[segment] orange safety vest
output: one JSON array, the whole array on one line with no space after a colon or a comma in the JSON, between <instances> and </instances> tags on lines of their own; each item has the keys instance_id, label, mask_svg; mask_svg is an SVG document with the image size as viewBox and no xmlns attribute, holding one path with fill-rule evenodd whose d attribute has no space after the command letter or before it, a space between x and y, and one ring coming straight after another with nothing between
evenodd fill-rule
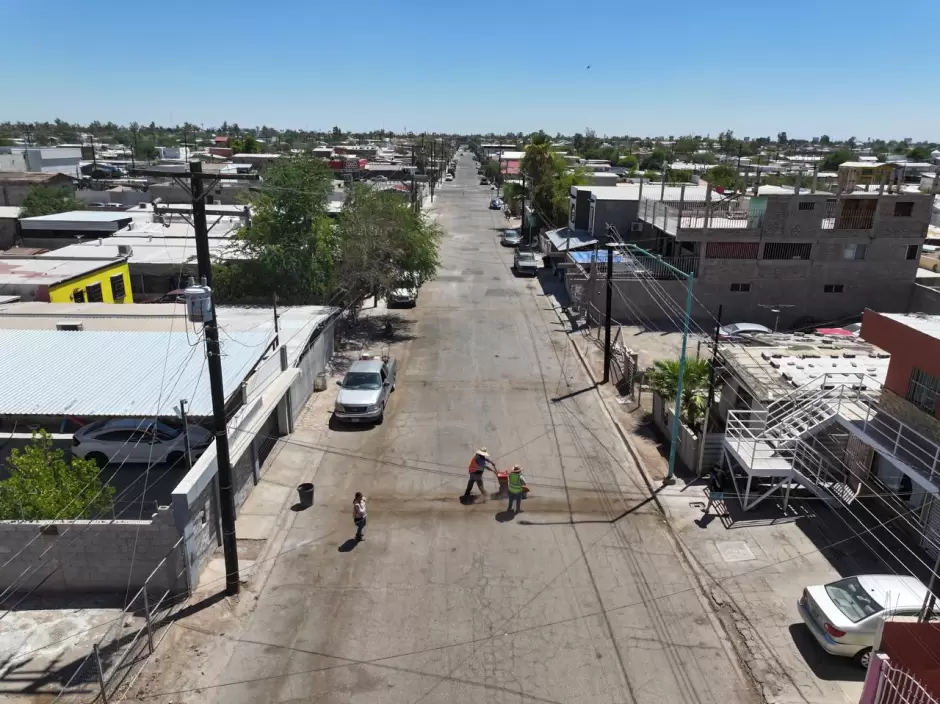
<instances>
[{"instance_id":1,"label":"orange safety vest","mask_svg":"<svg viewBox=\"0 0 940 704\"><path fill-rule=\"evenodd\" d=\"M469 464L468 468L468 472L472 474L472 473L483 472L485 469L485 462L482 466L477 463L477 457L478 456L474 455Z\"/></svg>"}]
</instances>

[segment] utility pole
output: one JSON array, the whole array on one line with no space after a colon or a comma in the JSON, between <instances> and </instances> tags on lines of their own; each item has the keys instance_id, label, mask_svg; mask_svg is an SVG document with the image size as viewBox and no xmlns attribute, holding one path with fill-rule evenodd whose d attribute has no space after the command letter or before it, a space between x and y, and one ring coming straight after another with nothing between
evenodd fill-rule
<instances>
[{"instance_id":1,"label":"utility pole","mask_svg":"<svg viewBox=\"0 0 940 704\"><path fill-rule=\"evenodd\" d=\"M526 215L525 211L526 189L525 175L523 173L522 178L521 207L521 213L520 234L522 238L531 249L532 244L526 233Z\"/></svg>"},{"instance_id":2,"label":"utility pole","mask_svg":"<svg viewBox=\"0 0 940 704\"><path fill-rule=\"evenodd\" d=\"M192 199L192 222L195 237L198 273L202 286L209 288L209 299L202 310L213 413L213 432L216 442L222 535L222 540L225 562L226 593L233 596L239 592L239 572L235 526L235 511L234 492L225 413L225 401L217 320L211 296L211 257L206 216L205 196L222 180L258 180L258 175L212 174L202 172L202 162L191 161L189 174L169 174L185 190L186 186L180 177L186 175L190 176L189 192ZM153 176L168 176L166 172L154 170L140 170L139 174ZM204 181L211 181L208 188L204 188Z\"/></svg>"},{"instance_id":3,"label":"utility pole","mask_svg":"<svg viewBox=\"0 0 940 704\"><path fill-rule=\"evenodd\" d=\"M723 306L720 304L718 309L716 325L713 340L712 355L709 367L708 380L708 390L706 398L706 406L704 414L704 419L701 431L699 435L699 441L697 457L697 473L700 478L703 472L703 459L706 434L707 434L710 411L713 400L715 381L715 369L717 357L719 337L723 310Z\"/></svg>"},{"instance_id":4,"label":"utility pole","mask_svg":"<svg viewBox=\"0 0 940 704\"><path fill-rule=\"evenodd\" d=\"M227 594L234 595L239 592L239 568L235 527L235 512L234 491L225 413L225 401L217 318L214 309L204 325L208 369L213 411L213 427L216 443L220 501L220 508ZM194 234L196 243L198 272L203 285L211 288L211 259L206 218L201 161L190 162Z\"/></svg>"},{"instance_id":5,"label":"utility pole","mask_svg":"<svg viewBox=\"0 0 940 704\"><path fill-rule=\"evenodd\" d=\"M612 302L612 276L614 261L615 249L614 244L606 244L607 257L605 317L605 337L603 378L602 383L609 383L609 371L611 360L611 324ZM607 233L610 238L610 226L608 224Z\"/></svg>"}]
</instances>

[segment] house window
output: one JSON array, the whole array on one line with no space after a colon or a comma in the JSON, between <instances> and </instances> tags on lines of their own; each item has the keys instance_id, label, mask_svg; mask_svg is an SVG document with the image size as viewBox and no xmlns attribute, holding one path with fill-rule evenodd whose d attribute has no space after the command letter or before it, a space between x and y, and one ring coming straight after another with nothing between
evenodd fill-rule
<instances>
[{"instance_id":1,"label":"house window","mask_svg":"<svg viewBox=\"0 0 940 704\"><path fill-rule=\"evenodd\" d=\"M767 242L764 246L763 260L810 260L812 249L812 243L795 243Z\"/></svg>"},{"instance_id":2,"label":"house window","mask_svg":"<svg viewBox=\"0 0 940 704\"><path fill-rule=\"evenodd\" d=\"M914 203L912 202L895 202L894 215L896 217L912 217Z\"/></svg>"},{"instance_id":3,"label":"house window","mask_svg":"<svg viewBox=\"0 0 940 704\"><path fill-rule=\"evenodd\" d=\"M103 293L101 283L97 282L96 283L87 285L86 290L87 298L89 302L103 302Z\"/></svg>"},{"instance_id":4,"label":"house window","mask_svg":"<svg viewBox=\"0 0 940 704\"><path fill-rule=\"evenodd\" d=\"M864 260L867 248L867 245L863 244L850 244L843 247L843 259L848 260Z\"/></svg>"},{"instance_id":5,"label":"house window","mask_svg":"<svg viewBox=\"0 0 940 704\"><path fill-rule=\"evenodd\" d=\"M844 293L844 284L824 284L824 293Z\"/></svg>"},{"instance_id":6,"label":"house window","mask_svg":"<svg viewBox=\"0 0 940 704\"><path fill-rule=\"evenodd\" d=\"M745 259L756 260L758 257L759 247L759 243L755 242L708 242L706 245L705 259Z\"/></svg>"},{"instance_id":7,"label":"house window","mask_svg":"<svg viewBox=\"0 0 940 704\"><path fill-rule=\"evenodd\" d=\"M84 290L80 289L75 289L73 292L71 297L73 302L78 303L82 303L86 302Z\"/></svg>"},{"instance_id":8,"label":"house window","mask_svg":"<svg viewBox=\"0 0 940 704\"><path fill-rule=\"evenodd\" d=\"M798 205L798 210L803 211L814 211L816 203L811 201L808 202L800 202Z\"/></svg>"},{"instance_id":9,"label":"house window","mask_svg":"<svg viewBox=\"0 0 940 704\"><path fill-rule=\"evenodd\" d=\"M907 260L913 260L917 259L919 254L920 245L907 245L906 249L905 258Z\"/></svg>"},{"instance_id":10,"label":"house window","mask_svg":"<svg viewBox=\"0 0 940 704\"><path fill-rule=\"evenodd\" d=\"M912 370L906 398L920 409L932 414L936 414L937 400L940 395L940 379L915 367Z\"/></svg>"},{"instance_id":11,"label":"house window","mask_svg":"<svg viewBox=\"0 0 940 704\"><path fill-rule=\"evenodd\" d=\"M751 289L751 283L732 283L730 289L733 292L749 292Z\"/></svg>"},{"instance_id":12,"label":"house window","mask_svg":"<svg viewBox=\"0 0 940 704\"><path fill-rule=\"evenodd\" d=\"M110 276L110 283L113 299L116 301L122 301L126 295L125 283L123 274L118 274Z\"/></svg>"}]
</instances>

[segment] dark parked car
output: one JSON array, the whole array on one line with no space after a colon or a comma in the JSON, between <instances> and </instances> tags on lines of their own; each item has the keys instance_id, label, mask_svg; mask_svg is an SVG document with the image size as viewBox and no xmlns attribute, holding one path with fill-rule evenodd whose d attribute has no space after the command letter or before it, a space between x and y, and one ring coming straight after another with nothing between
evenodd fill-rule
<instances>
[{"instance_id":1,"label":"dark parked car","mask_svg":"<svg viewBox=\"0 0 940 704\"><path fill-rule=\"evenodd\" d=\"M161 296L153 298L143 301L143 303L153 304L158 303L185 303L184 289L176 289L166 293Z\"/></svg>"}]
</instances>

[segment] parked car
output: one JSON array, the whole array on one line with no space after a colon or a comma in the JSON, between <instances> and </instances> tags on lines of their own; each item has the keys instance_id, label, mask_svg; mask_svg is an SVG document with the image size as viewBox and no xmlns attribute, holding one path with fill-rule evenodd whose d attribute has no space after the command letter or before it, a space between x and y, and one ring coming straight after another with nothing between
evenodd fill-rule
<instances>
[{"instance_id":1,"label":"parked car","mask_svg":"<svg viewBox=\"0 0 940 704\"><path fill-rule=\"evenodd\" d=\"M452 181L455 179L454 178L453 174L447 173L445 176L445 181Z\"/></svg>"},{"instance_id":2,"label":"parked car","mask_svg":"<svg viewBox=\"0 0 940 704\"><path fill-rule=\"evenodd\" d=\"M772 330L765 326L752 323L736 323L719 328L719 340L729 340L746 338L755 334L772 333Z\"/></svg>"},{"instance_id":3,"label":"parked car","mask_svg":"<svg viewBox=\"0 0 940 704\"><path fill-rule=\"evenodd\" d=\"M514 268L517 274L528 274L534 276L538 274L539 264L535 253L527 250L517 250L514 254Z\"/></svg>"},{"instance_id":4,"label":"parked car","mask_svg":"<svg viewBox=\"0 0 940 704\"><path fill-rule=\"evenodd\" d=\"M396 286L389 294L387 301L388 307L401 306L415 307L418 294L418 286L410 282L399 282Z\"/></svg>"},{"instance_id":5,"label":"parked car","mask_svg":"<svg viewBox=\"0 0 940 704\"><path fill-rule=\"evenodd\" d=\"M82 427L73 436L72 455L92 460L102 467L113 462L160 464L165 463L174 464L185 457L186 439L182 428L159 420L134 418L98 421ZM199 426L190 424L188 428L191 455L195 459L213 442L213 433Z\"/></svg>"},{"instance_id":6,"label":"parked car","mask_svg":"<svg viewBox=\"0 0 940 704\"><path fill-rule=\"evenodd\" d=\"M852 658L861 666L867 668L878 627L882 619L901 620L915 620L923 606L928 590L919 580L911 576L883 575L857 575L826 584L806 587L798 603L801 617L821 647L830 654Z\"/></svg>"},{"instance_id":7,"label":"parked car","mask_svg":"<svg viewBox=\"0 0 940 704\"><path fill-rule=\"evenodd\" d=\"M480 185L489 185L489 179L485 178L481 178L480 183Z\"/></svg>"},{"instance_id":8,"label":"parked car","mask_svg":"<svg viewBox=\"0 0 940 704\"><path fill-rule=\"evenodd\" d=\"M340 387L334 407L334 416L337 420L351 422L372 422L379 424L383 423L386 404L389 396L395 389L397 366L395 360L387 355L377 358L371 355L364 355L358 360L353 362L343 380L337 382Z\"/></svg>"},{"instance_id":9,"label":"parked car","mask_svg":"<svg viewBox=\"0 0 940 704\"><path fill-rule=\"evenodd\" d=\"M506 229L501 236L501 245L515 247L520 244L522 239L518 231L511 229Z\"/></svg>"},{"instance_id":10,"label":"parked car","mask_svg":"<svg viewBox=\"0 0 940 704\"><path fill-rule=\"evenodd\" d=\"M185 289L176 289L166 293L161 296L141 301L144 303L152 304L159 303L185 303Z\"/></svg>"},{"instance_id":11,"label":"parked car","mask_svg":"<svg viewBox=\"0 0 940 704\"><path fill-rule=\"evenodd\" d=\"M489 209L494 210L498 210L502 208L503 204L500 198L495 198L490 201L489 205Z\"/></svg>"}]
</instances>

